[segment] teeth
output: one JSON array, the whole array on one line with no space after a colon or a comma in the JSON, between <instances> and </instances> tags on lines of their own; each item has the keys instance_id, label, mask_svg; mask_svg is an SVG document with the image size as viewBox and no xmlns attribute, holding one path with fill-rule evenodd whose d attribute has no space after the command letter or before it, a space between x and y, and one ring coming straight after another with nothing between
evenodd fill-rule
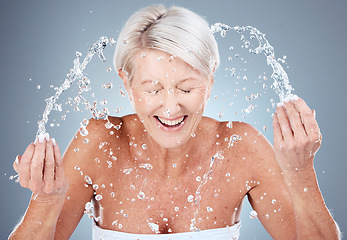
<instances>
[{"instance_id":1,"label":"teeth","mask_svg":"<svg viewBox=\"0 0 347 240\"><path fill-rule=\"evenodd\" d=\"M163 123L167 125L172 126L176 125L182 122L184 118L185 117L182 117L176 120L170 121L172 120L161 119L163 118L158 117L159 120Z\"/></svg>"}]
</instances>

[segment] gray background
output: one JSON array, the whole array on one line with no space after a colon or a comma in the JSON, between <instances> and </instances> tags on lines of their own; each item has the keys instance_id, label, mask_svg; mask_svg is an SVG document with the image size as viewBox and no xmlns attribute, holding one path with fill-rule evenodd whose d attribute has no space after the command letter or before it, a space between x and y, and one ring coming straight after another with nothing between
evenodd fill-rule
<instances>
[{"instance_id":1,"label":"gray background","mask_svg":"<svg viewBox=\"0 0 347 240\"><path fill-rule=\"evenodd\" d=\"M253 25L266 34L269 41L275 49L277 57L288 56L287 61L284 65L296 94L305 99L309 106L317 110L317 117L323 136L323 144L315 159L315 165L320 186L326 202L343 232L347 231L347 208L343 205L347 202L346 183L347 169L345 145L347 133L345 125L346 83L346 60L347 52L345 44L347 35L346 21L347 1L296 0L288 1L196 1L91 1L33 1L1 0L0 15L0 30L1 62L0 66L1 138L1 157L0 177L2 194L0 195L2 223L0 227L0 239L5 239L26 209L31 192L8 179L13 174L12 163L16 155L22 153L27 145L34 139L38 122L45 106L44 99L55 93L50 86L59 86L70 68L77 50L85 54L89 46L103 35L117 38L118 32L129 16L139 8L155 3L174 4L186 7L205 17L210 23L221 22L231 25ZM206 115L222 120L245 120L264 132L272 143L271 116L272 110L270 99L278 100L269 87L265 94L261 84L271 85L271 69L266 65L265 57L244 55L249 63L239 65L237 60L228 63L227 57L237 53L244 54L238 45L240 36L235 35L233 40L217 36L223 61L215 77L215 86L206 110ZM120 81L114 72L106 72L106 68L112 65L111 61L114 47L110 47L104 51L109 62L102 63L95 57L87 69L88 77L93 81L92 90L99 101L106 98L112 115L121 115L133 112L127 98L122 98L119 92ZM62 149L65 149L83 117L92 116L85 112L77 114L69 113L66 121L61 121L61 113L53 113L50 119L55 123L61 123L60 127L48 127L48 131L56 138ZM242 217L241 239L270 239L269 235L265 232L258 219L249 219L250 206L245 204ZM91 221L84 217L71 239L91 239ZM225 67L247 68L248 82L228 77ZM262 93L262 97L250 103L244 97L257 92ZM259 106L250 114L246 115L240 110L252 104ZM111 90L102 89L101 84L113 82L114 86ZM69 90L62 99L76 95L75 90ZM259 75L268 77L267 82L259 79ZM235 46L233 52L228 52L230 44ZM118 114L114 112L117 107L123 107ZM64 111L72 109L63 105ZM218 117L219 112L223 112L223 118ZM267 125L268 131L261 130Z\"/></svg>"}]
</instances>

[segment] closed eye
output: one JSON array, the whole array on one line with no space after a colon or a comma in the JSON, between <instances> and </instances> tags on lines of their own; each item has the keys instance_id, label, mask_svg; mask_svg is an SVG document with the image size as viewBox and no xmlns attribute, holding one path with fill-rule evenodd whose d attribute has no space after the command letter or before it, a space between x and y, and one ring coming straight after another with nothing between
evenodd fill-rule
<instances>
[{"instance_id":1,"label":"closed eye","mask_svg":"<svg viewBox=\"0 0 347 240\"><path fill-rule=\"evenodd\" d=\"M184 93L190 93L191 90L187 90L181 89L179 90L182 91Z\"/></svg>"},{"instance_id":2,"label":"closed eye","mask_svg":"<svg viewBox=\"0 0 347 240\"><path fill-rule=\"evenodd\" d=\"M147 92L154 95L158 94L161 89L157 90L149 91Z\"/></svg>"}]
</instances>

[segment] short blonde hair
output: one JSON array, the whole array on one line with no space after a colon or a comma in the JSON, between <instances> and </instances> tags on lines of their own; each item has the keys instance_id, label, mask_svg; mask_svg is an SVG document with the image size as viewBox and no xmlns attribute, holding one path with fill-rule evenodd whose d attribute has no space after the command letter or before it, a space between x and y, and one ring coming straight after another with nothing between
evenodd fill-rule
<instances>
[{"instance_id":1,"label":"short blonde hair","mask_svg":"<svg viewBox=\"0 0 347 240\"><path fill-rule=\"evenodd\" d=\"M124 26L119 36L116 47L114 58L114 64L117 71L122 70L127 73L130 80L132 79L132 75L133 61L136 55L143 49L151 49L160 50L180 59L200 72L204 73L207 76L211 75L218 66L220 61L217 43L211 31L207 22L201 17L195 13L185 8L174 6L168 9L162 5L154 5L145 8L137 12L131 16Z\"/></svg>"}]
</instances>

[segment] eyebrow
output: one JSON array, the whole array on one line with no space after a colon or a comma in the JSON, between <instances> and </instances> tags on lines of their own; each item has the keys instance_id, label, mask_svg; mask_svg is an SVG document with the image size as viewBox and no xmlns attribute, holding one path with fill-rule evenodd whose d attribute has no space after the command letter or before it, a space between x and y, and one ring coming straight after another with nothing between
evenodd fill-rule
<instances>
[{"instance_id":1,"label":"eyebrow","mask_svg":"<svg viewBox=\"0 0 347 240\"><path fill-rule=\"evenodd\" d=\"M199 81L200 79L195 78L191 77L187 77L189 78L186 78L182 80L181 80L177 83L179 84L189 81ZM150 83L152 84L152 82L156 82L157 80L144 79L144 80L145 81L141 82L141 86L142 85Z\"/></svg>"},{"instance_id":2,"label":"eyebrow","mask_svg":"<svg viewBox=\"0 0 347 240\"><path fill-rule=\"evenodd\" d=\"M198 81L201 79L194 78L192 77L188 77L190 78L186 78L178 82L181 83L188 81L192 81L190 80L194 81Z\"/></svg>"},{"instance_id":3,"label":"eyebrow","mask_svg":"<svg viewBox=\"0 0 347 240\"><path fill-rule=\"evenodd\" d=\"M144 80L142 83L141 81L141 85L148 84L148 83L152 84L152 82L156 82L156 80L151 80L148 79Z\"/></svg>"}]
</instances>

